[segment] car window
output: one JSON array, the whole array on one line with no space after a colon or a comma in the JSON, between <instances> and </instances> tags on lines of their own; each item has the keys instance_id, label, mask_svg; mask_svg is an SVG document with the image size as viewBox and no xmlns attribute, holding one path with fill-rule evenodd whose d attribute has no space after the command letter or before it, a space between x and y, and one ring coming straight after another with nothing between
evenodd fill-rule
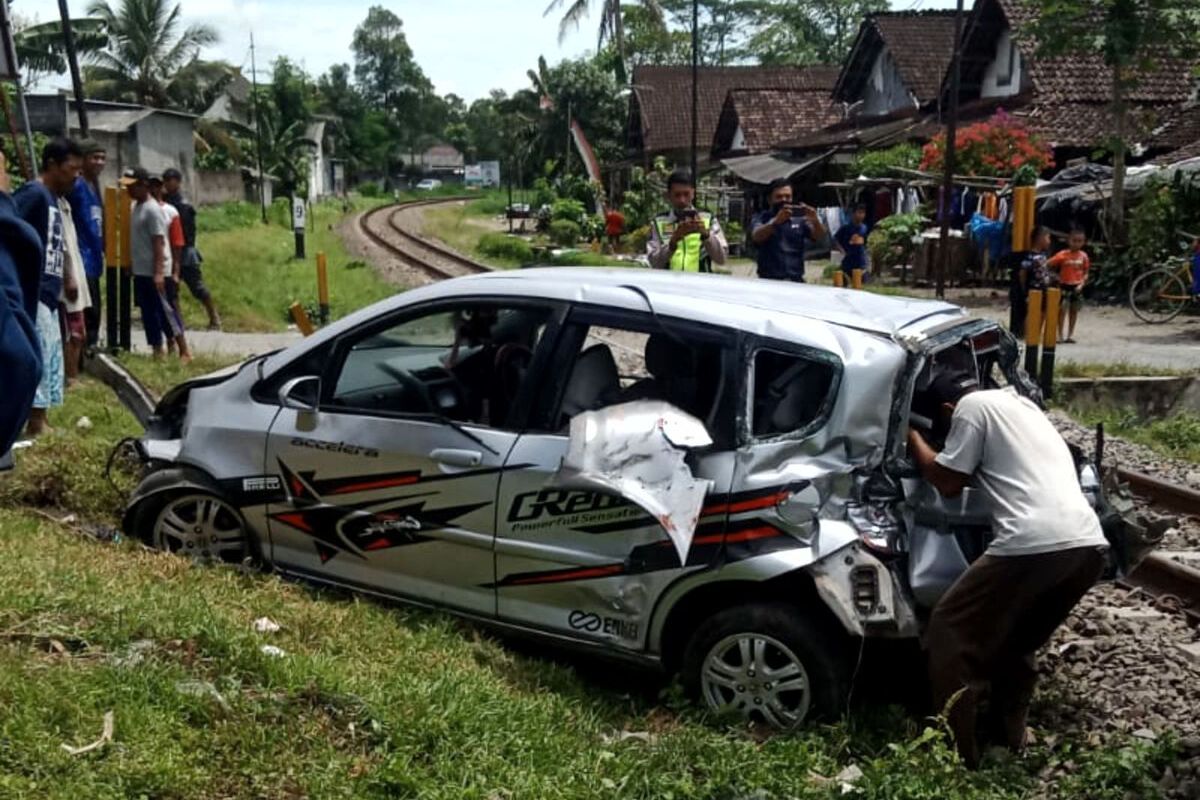
<instances>
[{"instance_id":1,"label":"car window","mask_svg":"<svg viewBox=\"0 0 1200 800\"><path fill-rule=\"evenodd\" d=\"M660 400L676 406L704 422L717 445L731 441L734 428L732 404L722 408L731 399L730 380L736 355L731 335L726 342L717 333L705 337L682 326L669 332L647 318L638 325L586 324L574 319L563 340L578 343L563 373L566 377L551 428L565 431L572 417L583 412L638 400Z\"/></svg>"},{"instance_id":2,"label":"car window","mask_svg":"<svg viewBox=\"0 0 1200 800\"><path fill-rule=\"evenodd\" d=\"M441 415L457 421L501 427L508 425L520 390L551 315L550 308L472 303L428 312L362 335L343 350L344 356L333 372L336 376L327 404L336 408L388 415Z\"/></svg>"},{"instance_id":3,"label":"car window","mask_svg":"<svg viewBox=\"0 0 1200 800\"><path fill-rule=\"evenodd\" d=\"M806 429L821 417L826 408L836 376L836 368L828 362L791 353L762 348L754 353L753 370L753 404L751 420L753 436L763 438L794 433Z\"/></svg>"}]
</instances>

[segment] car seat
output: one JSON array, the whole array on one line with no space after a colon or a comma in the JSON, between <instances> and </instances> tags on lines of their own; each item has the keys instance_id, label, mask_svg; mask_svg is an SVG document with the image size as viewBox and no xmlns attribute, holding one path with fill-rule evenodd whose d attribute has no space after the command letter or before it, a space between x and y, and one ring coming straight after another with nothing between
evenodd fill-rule
<instances>
[{"instance_id":1,"label":"car seat","mask_svg":"<svg viewBox=\"0 0 1200 800\"><path fill-rule=\"evenodd\" d=\"M565 426L572 417L584 411L593 410L620 402L620 380L617 365L609 348L603 344L596 344L584 350L576 361L565 389L561 406L560 424Z\"/></svg>"}]
</instances>

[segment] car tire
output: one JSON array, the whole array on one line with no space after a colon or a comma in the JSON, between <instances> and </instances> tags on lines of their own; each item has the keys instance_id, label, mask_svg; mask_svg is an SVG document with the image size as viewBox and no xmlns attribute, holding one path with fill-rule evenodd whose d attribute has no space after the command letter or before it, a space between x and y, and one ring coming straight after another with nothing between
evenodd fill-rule
<instances>
[{"instance_id":1,"label":"car tire","mask_svg":"<svg viewBox=\"0 0 1200 800\"><path fill-rule=\"evenodd\" d=\"M721 714L737 713L747 719L781 729L792 728L812 719L832 719L843 713L849 686L844 636L804 616L798 607L784 603L753 603L726 609L702 621L685 647L682 663L682 680L686 691L709 710Z\"/></svg>"},{"instance_id":2,"label":"car tire","mask_svg":"<svg viewBox=\"0 0 1200 800\"><path fill-rule=\"evenodd\" d=\"M134 511L132 531L149 546L194 560L232 564L261 564L257 542L240 513L232 504L215 494L201 490L186 490L160 493L144 500Z\"/></svg>"}]
</instances>

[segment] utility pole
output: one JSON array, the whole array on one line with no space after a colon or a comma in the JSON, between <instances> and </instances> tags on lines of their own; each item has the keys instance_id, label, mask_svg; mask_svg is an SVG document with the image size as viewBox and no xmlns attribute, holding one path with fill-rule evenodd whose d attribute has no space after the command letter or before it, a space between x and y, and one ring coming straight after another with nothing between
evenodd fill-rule
<instances>
[{"instance_id":1,"label":"utility pole","mask_svg":"<svg viewBox=\"0 0 1200 800\"><path fill-rule=\"evenodd\" d=\"M0 0L0 47L3 47L3 61L9 68L10 74L0 74L0 81L11 80L14 84L20 105L22 119L25 131L28 160L26 158L26 151L21 148L14 119L6 93L0 83L0 102L12 133L14 148L17 152L24 178L32 181L38 161L35 151L29 117L13 42L13 33L6 0Z\"/></svg>"},{"instance_id":2,"label":"utility pole","mask_svg":"<svg viewBox=\"0 0 1200 800\"><path fill-rule=\"evenodd\" d=\"M699 18L698 7L698 0L693 0L692 5L692 90L691 113L691 140L690 163L692 179L698 183L698 76L699 42L698 22Z\"/></svg>"},{"instance_id":3,"label":"utility pole","mask_svg":"<svg viewBox=\"0 0 1200 800\"><path fill-rule=\"evenodd\" d=\"M75 40L67 0L58 0L59 9L66 53L71 76L81 138L86 138L89 134L89 126Z\"/></svg>"},{"instance_id":4,"label":"utility pole","mask_svg":"<svg viewBox=\"0 0 1200 800\"><path fill-rule=\"evenodd\" d=\"M264 187L265 181L262 152L262 134L260 104L256 75L255 47L252 30L250 36L251 69L252 73L252 89L254 102L253 109L255 119L256 145L258 176L258 182L262 222L266 225L268 221Z\"/></svg>"},{"instance_id":5,"label":"utility pole","mask_svg":"<svg viewBox=\"0 0 1200 800\"><path fill-rule=\"evenodd\" d=\"M951 252L949 234L951 197L953 189L953 178L956 166L956 142L959 102L961 59L961 43L963 8L963 0L957 0L954 31L954 48L951 69L951 93L946 135L946 144L944 156L941 213L940 245L941 249L936 267L936 297L945 298L945 280L950 262Z\"/></svg>"}]
</instances>

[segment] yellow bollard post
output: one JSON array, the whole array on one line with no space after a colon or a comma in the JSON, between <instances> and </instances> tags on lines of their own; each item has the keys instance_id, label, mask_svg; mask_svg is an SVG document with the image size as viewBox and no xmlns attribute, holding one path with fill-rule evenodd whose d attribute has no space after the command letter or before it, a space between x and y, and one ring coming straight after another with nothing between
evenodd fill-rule
<instances>
[{"instance_id":1,"label":"yellow bollard post","mask_svg":"<svg viewBox=\"0 0 1200 800\"><path fill-rule=\"evenodd\" d=\"M327 272L327 259L324 252L317 252L317 273L318 295L320 325L324 326L328 323L330 307Z\"/></svg>"},{"instance_id":2,"label":"yellow bollard post","mask_svg":"<svg viewBox=\"0 0 1200 800\"><path fill-rule=\"evenodd\" d=\"M291 315L301 333L306 337L312 334L315 329L310 319L302 305L298 302L294 302L289 309Z\"/></svg>"},{"instance_id":3,"label":"yellow bollard post","mask_svg":"<svg viewBox=\"0 0 1200 800\"><path fill-rule=\"evenodd\" d=\"M119 313L120 305L119 285L120 281L119 256L118 252L119 224L118 210L123 193L118 187L110 186L104 189L103 211L104 215L105 272L105 287L104 294L106 342L109 350L114 352L119 348L120 342Z\"/></svg>"},{"instance_id":4,"label":"yellow bollard post","mask_svg":"<svg viewBox=\"0 0 1200 800\"><path fill-rule=\"evenodd\" d=\"M863 286L863 270L860 268L857 269L853 269L851 273L851 282L852 288L861 290Z\"/></svg>"},{"instance_id":5,"label":"yellow bollard post","mask_svg":"<svg viewBox=\"0 0 1200 800\"><path fill-rule=\"evenodd\" d=\"M844 279L845 277L843 272L839 267L833 274L833 283L835 287L844 287Z\"/></svg>"},{"instance_id":6,"label":"yellow bollard post","mask_svg":"<svg viewBox=\"0 0 1200 800\"><path fill-rule=\"evenodd\" d=\"M1030 377L1035 377L1038 373L1038 347L1041 340L1043 301L1043 293L1039 290L1033 290L1028 293L1025 338L1026 343L1025 368Z\"/></svg>"},{"instance_id":7,"label":"yellow bollard post","mask_svg":"<svg viewBox=\"0 0 1200 800\"><path fill-rule=\"evenodd\" d=\"M131 335L133 298L131 225L132 213L131 201L128 196L118 196L117 203L118 251L120 306L120 348L126 351L131 351Z\"/></svg>"},{"instance_id":8,"label":"yellow bollard post","mask_svg":"<svg viewBox=\"0 0 1200 800\"><path fill-rule=\"evenodd\" d=\"M1046 308L1044 330L1042 336L1042 349L1041 358L1040 381L1044 397L1048 399L1052 396L1053 388L1053 378L1059 317L1061 308L1061 290L1056 287L1047 289L1046 296Z\"/></svg>"}]
</instances>

